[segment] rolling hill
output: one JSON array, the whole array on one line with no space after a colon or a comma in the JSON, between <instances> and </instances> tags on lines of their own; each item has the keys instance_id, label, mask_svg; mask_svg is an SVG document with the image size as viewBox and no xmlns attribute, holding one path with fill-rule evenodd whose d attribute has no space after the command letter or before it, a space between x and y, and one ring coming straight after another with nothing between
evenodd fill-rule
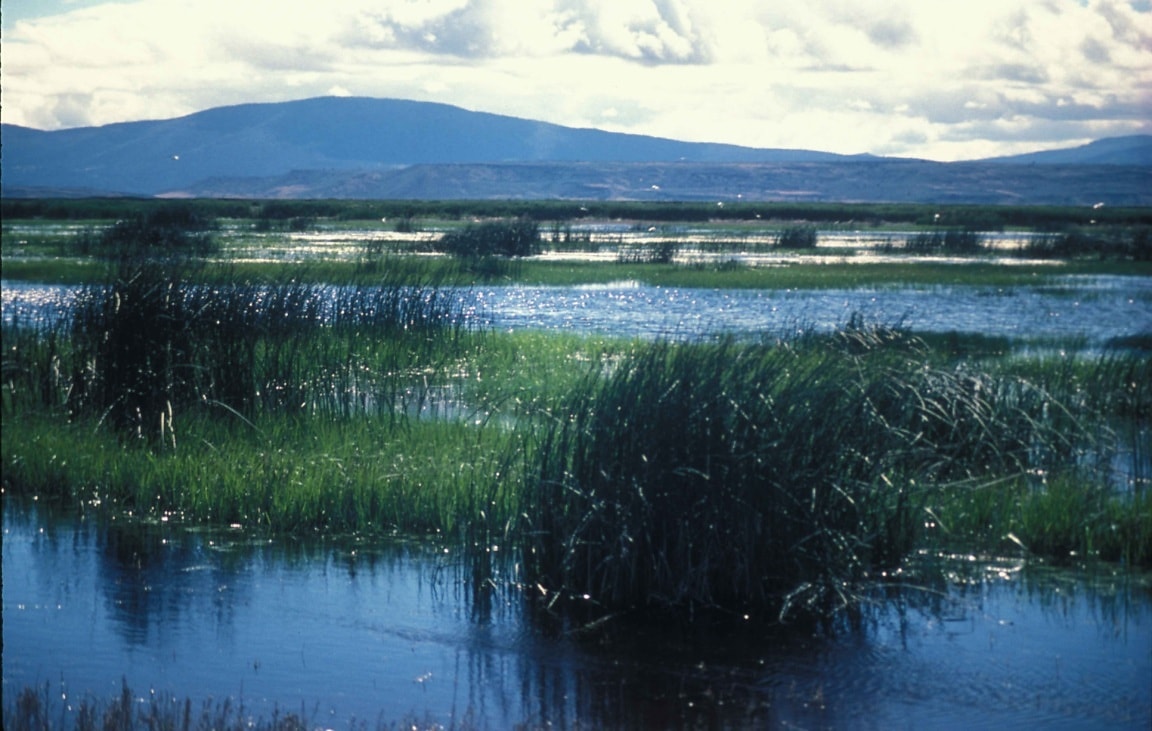
<instances>
[{"instance_id":1,"label":"rolling hill","mask_svg":"<svg viewBox=\"0 0 1152 731\"><path fill-rule=\"evenodd\" d=\"M681 141L576 128L466 110L444 104L384 99L327 97L271 104L249 104L212 109L179 118L50 131L2 125L2 184L5 197L87 195L418 198L717 198L833 200L926 200L968 202L1152 204L1152 136L1108 139L1080 148L968 163L943 163ZM1045 165L1043 173L1028 169Z\"/></svg>"}]
</instances>

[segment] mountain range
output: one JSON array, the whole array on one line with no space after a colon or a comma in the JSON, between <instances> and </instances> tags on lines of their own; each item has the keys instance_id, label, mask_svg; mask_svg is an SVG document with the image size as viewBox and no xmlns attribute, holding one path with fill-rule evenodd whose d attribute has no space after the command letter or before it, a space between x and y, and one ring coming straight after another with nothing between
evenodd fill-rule
<instances>
[{"instance_id":1,"label":"mountain range","mask_svg":"<svg viewBox=\"0 0 1152 731\"><path fill-rule=\"evenodd\" d=\"M35 196L110 195L281 198L508 198L792 200L1152 205L1152 135L1103 139L1081 147L957 163L691 142L578 128L466 110L444 104L386 99L326 97L287 102L220 107L177 118L50 131L0 124L0 181L4 197Z\"/></svg>"}]
</instances>

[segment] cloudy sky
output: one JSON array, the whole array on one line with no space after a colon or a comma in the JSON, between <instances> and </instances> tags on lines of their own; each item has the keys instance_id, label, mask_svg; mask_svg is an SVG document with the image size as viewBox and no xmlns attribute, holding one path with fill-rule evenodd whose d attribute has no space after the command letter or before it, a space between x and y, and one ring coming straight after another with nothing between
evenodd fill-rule
<instances>
[{"instance_id":1,"label":"cloudy sky","mask_svg":"<svg viewBox=\"0 0 1152 731\"><path fill-rule=\"evenodd\" d=\"M220 105L335 95L407 98L559 123L691 140L954 160L1069 146L1108 136L1152 132L1152 0L452 0L123 0L2 0L2 121L43 129L173 117Z\"/></svg>"}]
</instances>

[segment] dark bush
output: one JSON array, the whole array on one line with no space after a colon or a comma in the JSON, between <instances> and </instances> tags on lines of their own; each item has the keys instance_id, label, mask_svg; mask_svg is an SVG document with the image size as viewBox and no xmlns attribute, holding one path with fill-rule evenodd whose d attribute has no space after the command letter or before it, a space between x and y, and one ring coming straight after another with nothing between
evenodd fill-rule
<instances>
[{"instance_id":1,"label":"dark bush","mask_svg":"<svg viewBox=\"0 0 1152 731\"><path fill-rule=\"evenodd\" d=\"M623 246L617 250L617 262L624 264L667 264L672 263L678 253L680 248L678 243L671 241L665 241L656 243L628 246Z\"/></svg>"},{"instance_id":2,"label":"dark bush","mask_svg":"<svg viewBox=\"0 0 1152 731\"><path fill-rule=\"evenodd\" d=\"M907 239L904 249L912 253L929 254L939 253L962 254L969 254L978 252L983 244L983 237L978 231L967 229L948 229L917 233Z\"/></svg>"},{"instance_id":3,"label":"dark bush","mask_svg":"<svg viewBox=\"0 0 1152 731\"><path fill-rule=\"evenodd\" d=\"M1140 226L1131 228L1113 227L1079 227L1057 233L1036 234L1019 250L1020 255L1037 258L1055 258L1070 259L1075 258L1128 259L1138 261L1152 261L1152 239L1149 227Z\"/></svg>"},{"instance_id":4,"label":"dark bush","mask_svg":"<svg viewBox=\"0 0 1152 731\"><path fill-rule=\"evenodd\" d=\"M782 248L795 249L815 248L818 238L816 227L808 226L795 226L784 229L777 237L776 245Z\"/></svg>"},{"instance_id":5,"label":"dark bush","mask_svg":"<svg viewBox=\"0 0 1152 731\"><path fill-rule=\"evenodd\" d=\"M513 220L492 221L467 225L461 230L448 233L443 236L439 245L440 250L458 257L485 257L489 256L522 257L530 256L540 253L541 245L538 222L525 218L518 218Z\"/></svg>"},{"instance_id":6,"label":"dark bush","mask_svg":"<svg viewBox=\"0 0 1152 731\"><path fill-rule=\"evenodd\" d=\"M80 254L89 254L104 258L123 259L183 256L203 256L215 253L219 250L219 244L211 233L216 226L214 221L203 217L190 207L175 206L161 208L119 220L96 236L85 235L78 238L77 247Z\"/></svg>"}]
</instances>

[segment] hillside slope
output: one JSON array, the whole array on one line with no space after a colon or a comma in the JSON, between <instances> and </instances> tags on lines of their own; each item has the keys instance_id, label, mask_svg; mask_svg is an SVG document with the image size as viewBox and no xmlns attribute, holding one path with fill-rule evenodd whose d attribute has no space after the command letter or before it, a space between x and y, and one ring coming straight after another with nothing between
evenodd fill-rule
<instances>
[{"instance_id":1,"label":"hillside slope","mask_svg":"<svg viewBox=\"0 0 1152 731\"><path fill-rule=\"evenodd\" d=\"M689 142L568 127L423 102L382 99L329 97L270 104L248 104L212 109L178 118L53 131L2 125L2 195L54 197L99 195L281 197L446 198L528 198L884 201L1140 205L1152 205L1152 135L1113 138L1074 148L968 162L951 163Z\"/></svg>"},{"instance_id":2,"label":"hillside slope","mask_svg":"<svg viewBox=\"0 0 1152 731\"><path fill-rule=\"evenodd\" d=\"M466 110L442 104L382 99L328 97L272 104L250 104L212 109L172 120L146 121L47 132L7 125L3 127L4 185L98 189L147 195L182 187L210 177L261 176L280 175L297 169L322 170L379 169L415 164L553 161L631 162L668 161L747 162L836 160L844 157L820 152L754 149L722 144L695 143L574 128Z\"/></svg>"}]
</instances>

